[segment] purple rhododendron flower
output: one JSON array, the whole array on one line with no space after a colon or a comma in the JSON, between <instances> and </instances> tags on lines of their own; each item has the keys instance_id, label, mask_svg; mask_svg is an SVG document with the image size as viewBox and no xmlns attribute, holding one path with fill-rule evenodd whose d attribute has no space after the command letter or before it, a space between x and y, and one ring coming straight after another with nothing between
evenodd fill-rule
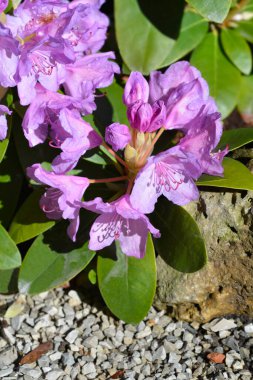
<instances>
[{"instance_id":1,"label":"purple rhododendron flower","mask_svg":"<svg viewBox=\"0 0 253 380\"><path fill-rule=\"evenodd\" d=\"M127 114L132 127L137 129L142 132L151 132L163 127L167 129L182 128L197 115L201 107L205 104L208 99L209 93L208 86L205 80L201 77L201 73L187 62L183 61L171 65L163 74L157 71L151 73L149 84L141 74L137 72L132 72L125 86L123 100L128 108Z\"/></svg>"},{"instance_id":2,"label":"purple rhododendron flower","mask_svg":"<svg viewBox=\"0 0 253 380\"><path fill-rule=\"evenodd\" d=\"M8 125L7 127L7 122L5 114L7 113L9 116L12 113L6 106L2 105L0 105L0 141L5 139L7 135Z\"/></svg>"},{"instance_id":3,"label":"purple rhododendron flower","mask_svg":"<svg viewBox=\"0 0 253 380\"><path fill-rule=\"evenodd\" d=\"M109 52L107 53L101 53L89 55L79 58L75 63L71 64L65 66L65 71L64 88L67 94L77 98L83 98L87 97L87 91L90 95L97 88L101 88L109 86L112 82L115 74L120 72L119 66L110 60L116 58L113 52Z\"/></svg>"},{"instance_id":4,"label":"purple rhododendron flower","mask_svg":"<svg viewBox=\"0 0 253 380\"><path fill-rule=\"evenodd\" d=\"M32 179L42 184L49 186L49 188L42 197L40 201L40 206L46 214L48 218L56 220L61 218L70 220L70 224L67 231L70 238L74 241L76 240L76 236L79 226L79 218L80 202L85 191L89 185L89 180L84 177L61 175L46 171L40 164L35 164L27 169L27 175Z\"/></svg>"},{"instance_id":5,"label":"purple rhododendron flower","mask_svg":"<svg viewBox=\"0 0 253 380\"><path fill-rule=\"evenodd\" d=\"M48 126L55 123L58 124L58 118L60 110L66 109L73 110L77 109L82 110L85 108L85 101L82 101L69 96L47 90L38 83L35 88L36 95L27 110L23 119L22 125L24 132L25 137L27 138L31 147L36 145L45 141L49 134L49 130Z\"/></svg>"},{"instance_id":6,"label":"purple rhododendron flower","mask_svg":"<svg viewBox=\"0 0 253 380\"><path fill-rule=\"evenodd\" d=\"M58 141L58 146L63 152L53 160L52 165L53 170L57 173L64 173L74 168L82 155L84 155L87 150L92 149L98 146L102 143L102 138L93 129L88 123L81 118L79 112L74 110L70 111L67 107L59 112L59 120L52 127L51 137L53 142Z\"/></svg>"},{"instance_id":7,"label":"purple rhododendron flower","mask_svg":"<svg viewBox=\"0 0 253 380\"><path fill-rule=\"evenodd\" d=\"M108 17L99 11L97 2L94 6L88 1L70 7L69 2L64 0L54 1L48 1L36 0L31 2L27 0L20 4L12 17L8 15L5 27L0 28L0 55L3 68L0 77L0 85L5 86L12 86L17 85L21 104L28 105L36 95L35 88L36 83L39 82L49 90L57 91L60 85L66 81L66 88L71 87L72 73L76 70L81 77L79 80L81 89L79 88L80 97L90 97L97 87L109 85L113 79L114 73L119 71L118 66L107 59L115 57L112 53L105 53L98 57L92 54L101 48L105 40L108 23ZM66 68L69 63L76 63L73 67ZM88 64L85 73L83 65ZM90 70L94 70L90 74L94 78L89 78ZM89 53L87 61L85 55Z\"/></svg>"},{"instance_id":8,"label":"purple rhododendron flower","mask_svg":"<svg viewBox=\"0 0 253 380\"><path fill-rule=\"evenodd\" d=\"M135 208L144 213L151 213L154 209L155 204L160 196L163 195L169 200L178 205L184 205L194 200L198 199L199 193L194 181L201 175L201 168L196 158L192 155L184 153L179 146L176 146L155 156L150 157L146 165L141 169L137 175L130 198L132 204Z\"/></svg>"},{"instance_id":9,"label":"purple rhododendron flower","mask_svg":"<svg viewBox=\"0 0 253 380\"><path fill-rule=\"evenodd\" d=\"M62 153L53 160L52 167L56 173L64 173L74 168L81 156L89 149L96 147L102 143L102 139L87 122L82 119L77 109L82 107L82 102L71 97L48 91L37 83L37 96L30 105L24 117L22 125L24 130L24 134L29 141L30 146L34 146L45 141L48 135L51 140L51 145L62 150Z\"/></svg>"},{"instance_id":10,"label":"purple rhododendron flower","mask_svg":"<svg viewBox=\"0 0 253 380\"><path fill-rule=\"evenodd\" d=\"M0 0L0 13L4 11L6 8L8 4L8 0Z\"/></svg>"},{"instance_id":11,"label":"purple rhododendron flower","mask_svg":"<svg viewBox=\"0 0 253 380\"><path fill-rule=\"evenodd\" d=\"M221 115L216 111L216 105L213 99L210 97L204 109L203 107L197 116L186 125L187 135L180 140L180 148L186 153L191 153L198 161L201 166L202 173L219 176L223 175L223 168L221 163L228 150L227 148L220 152L212 153L219 141L222 133L222 124L220 118Z\"/></svg>"},{"instance_id":12,"label":"purple rhododendron flower","mask_svg":"<svg viewBox=\"0 0 253 380\"><path fill-rule=\"evenodd\" d=\"M101 214L95 221L91 227L90 236L89 248L96 251L112 244L114 240L119 240L123 253L129 256L133 256L137 258L143 258L146 251L146 244L148 232L150 232L156 237L160 237L159 230L153 227L149 220L145 215L134 209L130 202L129 195L125 195L111 203L104 203L101 198L96 198L92 201L82 203L84 208L95 212Z\"/></svg>"},{"instance_id":13,"label":"purple rhododendron flower","mask_svg":"<svg viewBox=\"0 0 253 380\"><path fill-rule=\"evenodd\" d=\"M118 123L114 123L112 124L106 128L105 135L105 139L108 144L110 144L115 151L124 149L131 139L131 135L128 126Z\"/></svg>"},{"instance_id":14,"label":"purple rhododendron flower","mask_svg":"<svg viewBox=\"0 0 253 380\"><path fill-rule=\"evenodd\" d=\"M19 57L18 41L13 38L9 29L5 27L0 23L0 85L4 87L12 87L16 85L16 81L15 81L14 77L16 73Z\"/></svg>"}]
</instances>

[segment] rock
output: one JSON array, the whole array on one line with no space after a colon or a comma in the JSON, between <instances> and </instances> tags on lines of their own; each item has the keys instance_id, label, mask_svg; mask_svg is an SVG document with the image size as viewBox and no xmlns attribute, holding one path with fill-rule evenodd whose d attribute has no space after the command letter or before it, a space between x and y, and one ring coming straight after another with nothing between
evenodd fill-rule
<instances>
[{"instance_id":1,"label":"rock","mask_svg":"<svg viewBox=\"0 0 253 380\"><path fill-rule=\"evenodd\" d=\"M253 232L251 226L253 222L252 205L253 192L228 192L224 193L218 192L203 192L199 202L192 202L185 207L197 222L205 240L209 259L207 265L198 272L187 274L181 273L168 266L159 255L157 259L157 290L154 305L160 309L170 310L169 315L187 321L207 322L214 318L231 314L253 316L253 287L252 283L253 271Z\"/></svg>"},{"instance_id":2,"label":"rock","mask_svg":"<svg viewBox=\"0 0 253 380\"><path fill-rule=\"evenodd\" d=\"M253 323L251 323L249 324L244 327L244 331L248 334L253 334Z\"/></svg>"},{"instance_id":3,"label":"rock","mask_svg":"<svg viewBox=\"0 0 253 380\"><path fill-rule=\"evenodd\" d=\"M224 318L223 319L218 322L218 323L213 326L211 326L211 330L214 332L218 332L224 330L228 330L234 328L238 327L237 326L233 320L229 320Z\"/></svg>"},{"instance_id":4,"label":"rock","mask_svg":"<svg viewBox=\"0 0 253 380\"><path fill-rule=\"evenodd\" d=\"M15 347L9 347L0 352L0 368L2 368L6 366L8 366L15 362L18 357L17 351Z\"/></svg>"}]
</instances>

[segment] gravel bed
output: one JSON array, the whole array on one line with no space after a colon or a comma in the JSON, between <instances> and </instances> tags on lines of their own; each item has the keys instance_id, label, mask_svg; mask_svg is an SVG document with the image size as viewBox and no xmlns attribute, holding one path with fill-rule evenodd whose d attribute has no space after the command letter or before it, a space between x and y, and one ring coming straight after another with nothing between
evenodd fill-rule
<instances>
[{"instance_id":1,"label":"gravel bed","mask_svg":"<svg viewBox=\"0 0 253 380\"><path fill-rule=\"evenodd\" d=\"M16 296L0 297L0 305L1 315L15 301L8 313L16 313L19 309L24 311L12 318L1 318L0 349L0 379L22 379L26 380L43 379L51 380L88 379L108 380L113 379L146 380L161 379L174 380L194 379L205 380L241 379L248 380L253 379L253 322L244 318L220 318L203 325L172 320L162 312L157 312L153 307L144 321L135 326L114 319L105 309L92 306L82 301L76 291L67 289L58 289L32 297ZM18 365L23 356L44 342L51 342L51 349L34 362L30 364ZM225 354L223 364L213 363L206 356L213 352Z\"/></svg>"}]
</instances>

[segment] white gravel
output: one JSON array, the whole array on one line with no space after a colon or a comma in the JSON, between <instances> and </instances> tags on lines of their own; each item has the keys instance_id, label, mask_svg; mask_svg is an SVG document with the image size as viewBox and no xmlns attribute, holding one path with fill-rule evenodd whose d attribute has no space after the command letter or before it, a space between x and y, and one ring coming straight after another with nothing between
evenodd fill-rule
<instances>
[{"instance_id":1,"label":"white gravel","mask_svg":"<svg viewBox=\"0 0 253 380\"><path fill-rule=\"evenodd\" d=\"M146 319L136 326L126 324L111 317L105 308L98 309L83 302L75 290L58 289L36 296L23 298L25 305L22 313L12 318L0 318L1 327L0 334L0 379L12 380L17 379L31 380L36 379L57 380L86 379L109 380L118 374L118 379L127 380L152 380L156 379L177 380L214 380L235 379L248 380L253 379L253 321L246 318L229 317L217 319L203 325L173 320L162 312L151 309ZM36 363L22 365L18 364L22 356L38 346L41 342L53 342L53 349L44 354ZM213 351L226 355L223 364L211 363L206 356ZM6 309L16 300L17 296L0 296L0 310Z\"/></svg>"}]
</instances>

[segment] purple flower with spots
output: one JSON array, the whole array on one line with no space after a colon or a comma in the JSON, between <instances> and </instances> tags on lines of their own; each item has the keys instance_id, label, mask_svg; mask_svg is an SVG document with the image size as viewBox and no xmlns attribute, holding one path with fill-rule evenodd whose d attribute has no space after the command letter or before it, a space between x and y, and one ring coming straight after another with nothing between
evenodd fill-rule
<instances>
[{"instance_id":1,"label":"purple flower with spots","mask_svg":"<svg viewBox=\"0 0 253 380\"><path fill-rule=\"evenodd\" d=\"M40 206L49 219L57 220L62 218L70 220L70 224L67 231L70 238L74 241L76 240L76 236L79 226L79 218L80 202L85 191L89 185L89 180L84 177L61 175L46 171L40 164L35 164L27 169L27 174L30 178L39 183L49 186L45 193L40 200Z\"/></svg>"},{"instance_id":2,"label":"purple flower with spots","mask_svg":"<svg viewBox=\"0 0 253 380\"><path fill-rule=\"evenodd\" d=\"M132 205L141 212L146 213L150 213L154 211L155 204L160 196L163 195L169 200L178 205L184 205L194 200L198 199L199 193L194 181L201 175L201 168L196 157L190 154L187 154L182 151L179 146L176 146L155 156L150 157L146 165L139 172L136 177L130 198Z\"/></svg>"},{"instance_id":3,"label":"purple flower with spots","mask_svg":"<svg viewBox=\"0 0 253 380\"><path fill-rule=\"evenodd\" d=\"M118 240L124 253L129 256L133 256L137 258L143 258L146 251L146 244L148 232L150 232L156 237L160 237L159 231L150 223L148 218L143 214L135 209L131 204L129 195L125 195L111 203L104 203L101 198L96 198L92 201L82 203L84 208L100 214L91 227L89 247L92 250L100 250L112 244L114 240Z\"/></svg>"},{"instance_id":4,"label":"purple flower with spots","mask_svg":"<svg viewBox=\"0 0 253 380\"><path fill-rule=\"evenodd\" d=\"M7 125L6 114L10 115L12 113L6 106L2 105L0 105L0 141L5 139L7 135L8 126Z\"/></svg>"}]
</instances>

